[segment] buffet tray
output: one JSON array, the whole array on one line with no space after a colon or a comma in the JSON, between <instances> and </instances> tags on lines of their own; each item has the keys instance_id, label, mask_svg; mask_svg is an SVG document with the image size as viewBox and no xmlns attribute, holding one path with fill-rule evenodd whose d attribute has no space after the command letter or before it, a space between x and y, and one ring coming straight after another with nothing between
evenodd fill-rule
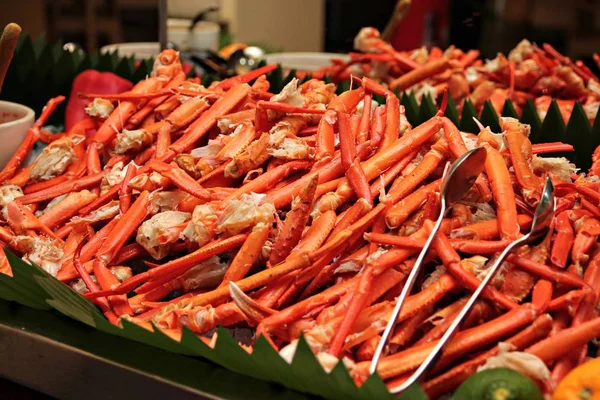
<instances>
[{"instance_id":1,"label":"buffet tray","mask_svg":"<svg viewBox=\"0 0 600 400\"><path fill-rule=\"evenodd\" d=\"M0 300L0 377L60 399L126 399L137 398L156 399L160 398L193 399L278 399L301 400L317 398L286 389L279 385L255 379L229 371L208 361L172 353L139 343L103 333L69 319L55 312L37 310Z\"/></svg>"}]
</instances>

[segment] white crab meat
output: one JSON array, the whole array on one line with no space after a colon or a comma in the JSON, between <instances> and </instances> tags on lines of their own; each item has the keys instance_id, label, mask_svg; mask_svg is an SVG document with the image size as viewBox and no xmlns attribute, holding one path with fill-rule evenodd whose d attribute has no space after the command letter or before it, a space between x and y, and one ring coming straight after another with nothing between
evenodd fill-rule
<instances>
[{"instance_id":1,"label":"white crab meat","mask_svg":"<svg viewBox=\"0 0 600 400\"><path fill-rule=\"evenodd\" d=\"M167 211L172 211L177 209L177 207L182 200L188 196L188 194L180 190L176 190L172 191L163 191L155 192L151 194L150 203L150 208L153 213L157 213Z\"/></svg>"},{"instance_id":2,"label":"white crab meat","mask_svg":"<svg viewBox=\"0 0 600 400\"><path fill-rule=\"evenodd\" d=\"M202 246L211 241L212 237L212 230L211 228L217 217L214 209L209 204L203 204L195 207L192 214L192 218L182 233L182 237L201 246Z\"/></svg>"},{"instance_id":3,"label":"white crab meat","mask_svg":"<svg viewBox=\"0 0 600 400\"><path fill-rule=\"evenodd\" d=\"M478 372L483 370L497 368L508 368L528 377L541 382L550 382L550 386L553 387L551 374L544 361L532 354L524 352L516 351L516 347L510 343L498 342L499 352L497 355L489 357L484 364L478 367Z\"/></svg>"},{"instance_id":4,"label":"white crab meat","mask_svg":"<svg viewBox=\"0 0 600 400\"><path fill-rule=\"evenodd\" d=\"M465 71L465 77L468 83L471 84L477 81L480 77L480 75L476 68L471 66L472 67L468 67Z\"/></svg>"},{"instance_id":5,"label":"white crab meat","mask_svg":"<svg viewBox=\"0 0 600 400\"><path fill-rule=\"evenodd\" d=\"M109 172L105 174L101 183L101 193L103 194L115 185L120 184L125 177L127 169L122 161L119 161L111 168Z\"/></svg>"},{"instance_id":6,"label":"white crab meat","mask_svg":"<svg viewBox=\"0 0 600 400\"><path fill-rule=\"evenodd\" d=\"M469 151L477 147L477 137L469 133L466 133L461 131L460 133L463 140L467 149Z\"/></svg>"},{"instance_id":7,"label":"white crab meat","mask_svg":"<svg viewBox=\"0 0 600 400\"><path fill-rule=\"evenodd\" d=\"M0 204L1 214L4 220L8 219L6 207L8 204L16 198L24 196L22 189L18 186L9 184L4 185L0 186Z\"/></svg>"},{"instance_id":8,"label":"white crab meat","mask_svg":"<svg viewBox=\"0 0 600 400\"><path fill-rule=\"evenodd\" d=\"M509 52L508 59L515 62L520 63L527 59L534 51L533 47L527 39L523 39L522 41L518 43L516 47Z\"/></svg>"},{"instance_id":9,"label":"white crab meat","mask_svg":"<svg viewBox=\"0 0 600 400\"><path fill-rule=\"evenodd\" d=\"M110 268L111 273L116 277L119 282L123 282L133 276L131 268L123 266L115 266ZM87 293L88 291L87 287L82 279L78 279L70 285L72 289L76 291L81 294ZM97 283L97 278L94 275L90 276L92 281Z\"/></svg>"},{"instance_id":10,"label":"white crab meat","mask_svg":"<svg viewBox=\"0 0 600 400\"><path fill-rule=\"evenodd\" d=\"M43 239L39 237L23 236L17 236L14 240L17 247L24 253L23 260L27 262L35 264L51 275L55 278L62 265L62 260L64 256L64 252L59 242L49 239Z\"/></svg>"},{"instance_id":11,"label":"white crab meat","mask_svg":"<svg viewBox=\"0 0 600 400\"><path fill-rule=\"evenodd\" d=\"M166 211L157 214L148 220L142 223L138 229L136 238L136 242L146 249L153 258L158 260L164 258L168 253L170 248L169 244L160 244L158 238L170 229L182 224L192 218L190 213L175 211ZM176 238L180 237L177 234Z\"/></svg>"},{"instance_id":12,"label":"white crab meat","mask_svg":"<svg viewBox=\"0 0 600 400\"><path fill-rule=\"evenodd\" d=\"M488 203L469 203L469 205L475 207L476 209L472 216L472 223L481 222L491 220L496 218L496 213L493 207Z\"/></svg>"},{"instance_id":13,"label":"white crab meat","mask_svg":"<svg viewBox=\"0 0 600 400\"><path fill-rule=\"evenodd\" d=\"M402 172L402 176L406 176L408 175L422 162L423 158L423 153L419 152L411 162L406 166Z\"/></svg>"},{"instance_id":14,"label":"white crab meat","mask_svg":"<svg viewBox=\"0 0 600 400\"><path fill-rule=\"evenodd\" d=\"M73 142L68 138L63 138L53 142L43 149L42 153L34 160L29 175L30 179L41 180L48 180L62 174L66 169L75 159L75 152L73 148Z\"/></svg>"},{"instance_id":15,"label":"white crab meat","mask_svg":"<svg viewBox=\"0 0 600 400\"><path fill-rule=\"evenodd\" d=\"M358 273L362 268L362 263L356 260L347 260L342 262L341 262L338 267L334 270L333 274L335 275L349 273Z\"/></svg>"},{"instance_id":16,"label":"white crab meat","mask_svg":"<svg viewBox=\"0 0 600 400\"><path fill-rule=\"evenodd\" d=\"M293 78L281 91L280 93L276 94L269 99L270 102L284 103L290 105L297 107L304 107L305 103L305 100L298 87L299 80L297 78Z\"/></svg>"},{"instance_id":17,"label":"white crab meat","mask_svg":"<svg viewBox=\"0 0 600 400\"><path fill-rule=\"evenodd\" d=\"M425 64L428 60L428 50L426 46L423 46L417 49L416 49L411 53L410 58L420 64Z\"/></svg>"},{"instance_id":18,"label":"white crab meat","mask_svg":"<svg viewBox=\"0 0 600 400\"><path fill-rule=\"evenodd\" d=\"M180 277L183 283L183 288L185 292L187 292L198 289L204 289L216 287L221 283L226 272L230 264L226 262L221 262L218 256L212 256L194 267Z\"/></svg>"},{"instance_id":19,"label":"white crab meat","mask_svg":"<svg viewBox=\"0 0 600 400\"><path fill-rule=\"evenodd\" d=\"M368 53L379 52L378 44L381 43L381 39L380 34L378 30L372 27L363 27L354 39L354 48L359 51Z\"/></svg>"},{"instance_id":20,"label":"white crab meat","mask_svg":"<svg viewBox=\"0 0 600 400\"><path fill-rule=\"evenodd\" d=\"M118 200L113 200L86 215L81 217L77 216L73 217L69 223L73 224L82 223L94 223L111 219L115 217L119 214L120 210L120 205Z\"/></svg>"},{"instance_id":21,"label":"white crab meat","mask_svg":"<svg viewBox=\"0 0 600 400\"><path fill-rule=\"evenodd\" d=\"M110 115L114 109L112 102L106 99L96 98L85 107L85 111L88 115L93 117L97 117L101 119L107 119Z\"/></svg>"},{"instance_id":22,"label":"white crab meat","mask_svg":"<svg viewBox=\"0 0 600 400\"><path fill-rule=\"evenodd\" d=\"M439 281L440 277L447 271L443 265L438 265L430 275L425 278L421 286L422 290L426 289L427 288L433 284Z\"/></svg>"},{"instance_id":23,"label":"white crab meat","mask_svg":"<svg viewBox=\"0 0 600 400\"><path fill-rule=\"evenodd\" d=\"M540 157L536 155L533 155L531 164L533 171L541 175L545 172L550 174L553 177L564 182L571 182L571 176L577 173L579 169L567 159L563 157Z\"/></svg>"},{"instance_id":24,"label":"white crab meat","mask_svg":"<svg viewBox=\"0 0 600 400\"><path fill-rule=\"evenodd\" d=\"M269 225L273 223L276 210L273 204L268 202L260 203L267 196L263 194L249 193L251 194L242 194L239 200L232 200L223 211L217 222L217 229L220 233L224 233L228 235L234 235L252 227L259 223L263 223Z\"/></svg>"},{"instance_id":25,"label":"white crab meat","mask_svg":"<svg viewBox=\"0 0 600 400\"><path fill-rule=\"evenodd\" d=\"M531 129L530 125L520 123L518 119L510 117L500 117L499 120L499 124L502 130L507 130L508 126L511 125L516 125L522 134L528 137L530 133Z\"/></svg>"},{"instance_id":26,"label":"white crab meat","mask_svg":"<svg viewBox=\"0 0 600 400\"><path fill-rule=\"evenodd\" d=\"M153 135L149 133L144 129L139 129L133 130L123 129L123 131L117 134L115 142L114 153L117 154L122 154L130 150L136 150L141 148L152 143L153 139Z\"/></svg>"},{"instance_id":27,"label":"white crab meat","mask_svg":"<svg viewBox=\"0 0 600 400\"><path fill-rule=\"evenodd\" d=\"M488 272L487 265L488 258L481 256L473 256L473 257L462 259L460 262L461 267L465 270L476 276L479 279L484 279Z\"/></svg>"},{"instance_id":28,"label":"white crab meat","mask_svg":"<svg viewBox=\"0 0 600 400\"><path fill-rule=\"evenodd\" d=\"M53 198L49 203L48 203L44 209L40 210L38 210L34 213L36 217L39 217L47 212L58 204L65 198L67 197L67 194Z\"/></svg>"},{"instance_id":29,"label":"white crab meat","mask_svg":"<svg viewBox=\"0 0 600 400\"><path fill-rule=\"evenodd\" d=\"M146 190L155 191L153 190L161 189L164 182L164 179L162 175L154 171L150 173L144 173L137 175L130 180L128 184L133 189L141 191Z\"/></svg>"},{"instance_id":30,"label":"white crab meat","mask_svg":"<svg viewBox=\"0 0 600 400\"><path fill-rule=\"evenodd\" d=\"M595 120L600 108L600 104L599 100L594 102L590 102L583 105L583 108L587 118L590 120ZM600 84L594 83L599 86L599 92L600 90ZM596 96L600 97L600 93ZM592 82L591 79L590 82Z\"/></svg>"},{"instance_id":31,"label":"white crab meat","mask_svg":"<svg viewBox=\"0 0 600 400\"><path fill-rule=\"evenodd\" d=\"M268 154L276 158L288 160L310 159L314 154L313 147L309 146L305 141L299 138L286 138L275 147L270 147L266 150Z\"/></svg>"},{"instance_id":32,"label":"white crab meat","mask_svg":"<svg viewBox=\"0 0 600 400\"><path fill-rule=\"evenodd\" d=\"M196 158L212 158L216 157L219 152L224 146L223 140L211 139L206 146L201 147L191 150L190 155Z\"/></svg>"}]
</instances>

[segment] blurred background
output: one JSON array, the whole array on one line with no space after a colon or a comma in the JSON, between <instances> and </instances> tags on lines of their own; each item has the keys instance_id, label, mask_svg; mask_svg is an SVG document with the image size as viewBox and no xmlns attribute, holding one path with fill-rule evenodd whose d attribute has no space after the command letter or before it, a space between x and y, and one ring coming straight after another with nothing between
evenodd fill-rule
<instances>
[{"instance_id":1,"label":"blurred background","mask_svg":"<svg viewBox=\"0 0 600 400\"><path fill-rule=\"evenodd\" d=\"M600 0L429 0L413 1L408 14L394 32L391 42L399 50L412 49L423 44L445 46L451 43L462 49L480 48L484 57L493 57L497 51L508 51L523 38L547 42L574 59L584 57L600 49ZM214 10L201 15L200 19L218 24L219 43L230 41L261 44L272 50L346 52L352 49L353 38L362 26L373 26L383 30L394 10L395 0L272 0L167 0L167 6L171 35L203 11ZM34 38L45 32L47 39L78 43L84 50L93 51L110 44L125 42L156 42L159 38L159 0L20 0L3 2L0 24L16 21ZM213 25L204 24L201 30L207 35Z\"/></svg>"}]
</instances>

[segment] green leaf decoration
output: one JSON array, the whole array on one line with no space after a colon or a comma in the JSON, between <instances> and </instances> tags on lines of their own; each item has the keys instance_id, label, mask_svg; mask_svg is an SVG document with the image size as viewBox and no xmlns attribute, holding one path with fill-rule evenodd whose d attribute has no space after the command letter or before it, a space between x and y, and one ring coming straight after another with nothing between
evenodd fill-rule
<instances>
[{"instance_id":1,"label":"green leaf decoration","mask_svg":"<svg viewBox=\"0 0 600 400\"><path fill-rule=\"evenodd\" d=\"M283 80L281 84L283 89L290 81L295 78L296 74L296 70L295 69L291 69L293 70L290 70L286 77Z\"/></svg>"},{"instance_id":2,"label":"green leaf decoration","mask_svg":"<svg viewBox=\"0 0 600 400\"><path fill-rule=\"evenodd\" d=\"M401 97L400 102L405 108L405 114L407 119L412 126L418 126L420 118L419 113L419 107L415 97L412 92L405 92Z\"/></svg>"},{"instance_id":3,"label":"green leaf decoration","mask_svg":"<svg viewBox=\"0 0 600 400\"><path fill-rule=\"evenodd\" d=\"M542 124L534 104L531 100L527 100L522 113L520 120L522 123L530 125L531 129L530 136L530 140L534 143L534 140L538 140L535 143L539 143L541 131Z\"/></svg>"},{"instance_id":4,"label":"green leaf decoration","mask_svg":"<svg viewBox=\"0 0 600 400\"><path fill-rule=\"evenodd\" d=\"M24 81L28 77L30 73L36 65L36 58L34 49L31 37L27 35L24 39L19 49L18 57L14 57L11 65L16 65L20 66L17 69L19 80Z\"/></svg>"},{"instance_id":5,"label":"green leaf decoration","mask_svg":"<svg viewBox=\"0 0 600 400\"><path fill-rule=\"evenodd\" d=\"M480 118L480 120L484 126L489 126L493 132L501 132L498 120L498 116L491 102L488 99L484 104Z\"/></svg>"},{"instance_id":6,"label":"green leaf decoration","mask_svg":"<svg viewBox=\"0 0 600 400\"><path fill-rule=\"evenodd\" d=\"M432 118L436 114L437 110L433 100L429 94L427 94L422 97L421 104L419 108L419 118L420 124Z\"/></svg>"},{"instance_id":7,"label":"green leaf decoration","mask_svg":"<svg viewBox=\"0 0 600 400\"><path fill-rule=\"evenodd\" d=\"M473 118L480 118L474 106L470 100L466 100L463 106L462 115L460 125L460 130L466 132L478 134L480 130Z\"/></svg>"},{"instance_id":8,"label":"green leaf decoration","mask_svg":"<svg viewBox=\"0 0 600 400\"><path fill-rule=\"evenodd\" d=\"M564 140L575 148L575 152L568 152L564 155L584 171L587 171L591 165L591 161L592 153L595 149L590 123L580 102L576 102L567 126Z\"/></svg>"},{"instance_id":9,"label":"green leaf decoration","mask_svg":"<svg viewBox=\"0 0 600 400\"><path fill-rule=\"evenodd\" d=\"M518 119L519 117L512 102L508 99L506 99L503 108L501 115L504 117L507 117L514 118Z\"/></svg>"},{"instance_id":10,"label":"green leaf decoration","mask_svg":"<svg viewBox=\"0 0 600 400\"><path fill-rule=\"evenodd\" d=\"M336 90L336 94L338 94L338 95L350 89L350 86L349 81L343 81L339 83L338 84Z\"/></svg>"},{"instance_id":11,"label":"green leaf decoration","mask_svg":"<svg viewBox=\"0 0 600 400\"><path fill-rule=\"evenodd\" d=\"M59 57L56 63L56 69L54 73L55 81L56 85L66 85L70 87L72 83L71 78L76 75L76 67L73 59L68 52L62 52Z\"/></svg>"},{"instance_id":12,"label":"green leaf decoration","mask_svg":"<svg viewBox=\"0 0 600 400\"><path fill-rule=\"evenodd\" d=\"M270 84L270 88L269 90L273 93L279 93L283 87L282 83L283 81L283 70L280 65L276 69L267 74L267 80L268 80Z\"/></svg>"},{"instance_id":13,"label":"green leaf decoration","mask_svg":"<svg viewBox=\"0 0 600 400\"><path fill-rule=\"evenodd\" d=\"M456 127L460 126L460 116L459 114L452 96L448 96L448 103L445 112L445 116L451 120L454 124Z\"/></svg>"},{"instance_id":14,"label":"green leaf decoration","mask_svg":"<svg viewBox=\"0 0 600 400\"><path fill-rule=\"evenodd\" d=\"M115 74L116 74L123 78L128 80L132 80L134 72L133 68L133 64L129 58L122 58L115 70Z\"/></svg>"},{"instance_id":15,"label":"green leaf decoration","mask_svg":"<svg viewBox=\"0 0 600 400\"><path fill-rule=\"evenodd\" d=\"M562 115L556 101L553 100L544 119L539 135L530 139L533 144L543 142L557 142L566 140L566 129Z\"/></svg>"},{"instance_id":16,"label":"green leaf decoration","mask_svg":"<svg viewBox=\"0 0 600 400\"><path fill-rule=\"evenodd\" d=\"M379 375L371 376L360 389L356 387L344 365L340 363L329 373L324 371L301 335L292 363L288 364L263 338L258 338L252 354L247 353L233 338L227 329L219 327L215 346L211 349L189 330L184 329L181 340L177 342L166 336L159 330L149 331L124 319L121 327L111 325L89 301L36 266L26 263L6 249L7 258L13 270L14 278L0 274L0 298L38 309L47 309L51 307L71 318L99 331L149 345L174 353L205 358L230 370L247 376L279 383L295 390L320 396L331 399L390 399L394 398L387 390ZM397 398L404 399L421 399L422 390L416 386Z\"/></svg>"},{"instance_id":17,"label":"green leaf decoration","mask_svg":"<svg viewBox=\"0 0 600 400\"><path fill-rule=\"evenodd\" d=\"M25 262L5 248L5 253L8 260L13 269L13 276L12 278L7 275L0 274L0 298L5 300L17 302L21 304L35 309L46 310L51 308L46 302L47 294L37 283L34 278L35 276L42 275L42 270Z\"/></svg>"}]
</instances>

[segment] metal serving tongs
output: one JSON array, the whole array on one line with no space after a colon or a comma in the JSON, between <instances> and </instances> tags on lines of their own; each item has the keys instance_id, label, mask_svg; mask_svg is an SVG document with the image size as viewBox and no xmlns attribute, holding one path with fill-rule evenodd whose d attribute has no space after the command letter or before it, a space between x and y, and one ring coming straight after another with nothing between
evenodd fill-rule
<instances>
[{"instance_id":1,"label":"metal serving tongs","mask_svg":"<svg viewBox=\"0 0 600 400\"><path fill-rule=\"evenodd\" d=\"M440 195L440 214L406 281L400 296L397 298L395 307L379 342L370 366L370 374L375 373L380 358L405 300L412 289L419 272L424 259L433 240L441 225L446 213L448 206L462 198L474 184L477 178L484 168L486 157L486 152L484 148L475 148L462 155L446 170Z\"/></svg>"},{"instance_id":2,"label":"metal serving tongs","mask_svg":"<svg viewBox=\"0 0 600 400\"><path fill-rule=\"evenodd\" d=\"M542 195L535 211L531 229L529 233L516 240L506 247L488 270L485 277L469 299L456 318L425 360L420 366L406 381L390 390L394 394L400 393L418 380L431 364L435 362L443 347L451 338L484 289L491 280L500 266L508 255L512 251L518 247L536 240L545 235L554 217L556 205L554 195L554 187L549 177L547 177Z\"/></svg>"}]
</instances>

